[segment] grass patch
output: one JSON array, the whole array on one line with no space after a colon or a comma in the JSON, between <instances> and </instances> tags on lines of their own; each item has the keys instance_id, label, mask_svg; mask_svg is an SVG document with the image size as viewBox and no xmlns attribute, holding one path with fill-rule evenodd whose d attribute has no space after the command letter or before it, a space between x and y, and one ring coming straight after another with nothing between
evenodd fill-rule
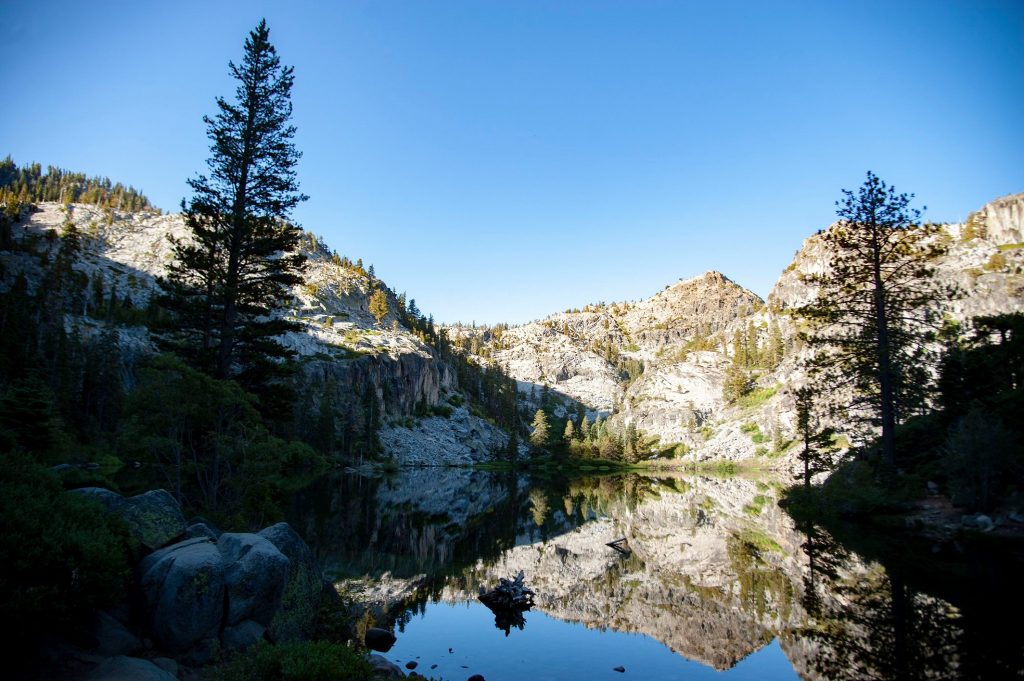
<instances>
[{"instance_id":1,"label":"grass patch","mask_svg":"<svg viewBox=\"0 0 1024 681\"><path fill-rule=\"evenodd\" d=\"M755 496L751 502L744 506L743 510L745 514L755 517L761 515L769 499L763 494L760 494Z\"/></svg>"},{"instance_id":2,"label":"grass patch","mask_svg":"<svg viewBox=\"0 0 1024 681\"><path fill-rule=\"evenodd\" d=\"M751 440L756 444L761 444L767 441L768 437L761 431L758 424L752 422L741 424L740 429L741 432L750 436Z\"/></svg>"},{"instance_id":3,"label":"grass patch","mask_svg":"<svg viewBox=\"0 0 1024 681\"><path fill-rule=\"evenodd\" d=\"M996 247L1000 252L1004 252L1012 250L1024 249L1024 242L1016 242L1018 243L1003 244Z\"/></svg>"},{"instance_id":4,"label":"grass patch","mask_svg":"<svg viewBox=\"0 0 1024 681\"><path fill-rule=\"evenodd\" d=\"M752 528L745 528L735 535L738 540L754 548L761 554L770 553L783 554L782 547L773 539L763 532Z\"/></svg>"},{"instance_id":5,"label":"grass patch","mask_svg":"<svg viewBox=\"0 0 1024 681\"><path fill-rule=\"evenodd\" d=\"M761 405L776 394L778 390L778 386L772 386L772 387L756 389L747 394L742 396L736 400L736 404L744 408L755 408Z\"/></svg>"},{"instance_id":6,"label":"grass patch","mask_svg":"<svg viewBox=\"0 0 1024 681\"><path fill-rule=\"evenodd\" d=\"M735 462L726 460L713 460L696 463L694 469L702 473L724 477L730 477L736 475L739 469Z\"/></svg>"}]
</instances>

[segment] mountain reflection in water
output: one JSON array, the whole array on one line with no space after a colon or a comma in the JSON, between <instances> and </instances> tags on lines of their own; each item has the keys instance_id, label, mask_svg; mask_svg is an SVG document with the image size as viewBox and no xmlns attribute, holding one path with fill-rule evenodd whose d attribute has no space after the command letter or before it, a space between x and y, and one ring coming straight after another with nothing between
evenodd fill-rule
<instances>
[{"instance_id":1,"label":"mountain reflection in water","mask_svg":"<svg viewBox=\"0 0 1024 681\"><path fill-rule=\"evenodd\" d=\"M369 606L359 627L408 625L417 615L430 622L432 608L475 601L479 590L523 570L529 587L537 594L534 612L564 623L558 635L570 643L581 628L644 635L677 655L715 670L728 670L775 640L791 666L788 679L992 679L1024 676L1024 643L1014 623L1024 604L1020 582L1021 554L1004 546L919 544L902 537L888 538L869 528L799 526L775 504L780 486L776 481L687 475L631 475L545 479L518 474L439 468L405 470L379 480L350 474L324 481L297 500L291 521L301 527L339 587ZM488 640L493 649L477 651L480 659L501 659L501 639ZM624 536L631 551L626 556L605 545ZM447 615L444 626L451 632L462 625ZM567 642L566 655L589 653Z\"/></svg>"}]
</instances>

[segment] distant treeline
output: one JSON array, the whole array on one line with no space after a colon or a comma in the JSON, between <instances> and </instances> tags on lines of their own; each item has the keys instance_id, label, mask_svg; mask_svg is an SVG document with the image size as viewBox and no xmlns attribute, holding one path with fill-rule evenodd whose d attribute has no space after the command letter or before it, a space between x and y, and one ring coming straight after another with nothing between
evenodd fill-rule
<instances>
[{"instance_id":1,"label":"distant treeline","mask_svg":"<svg viewBox=\"0 0 1024 681\"><path fill-rule=\"evenodd\" d=\"M45 201L92 204L105 208L128 211L155 210L149 199L134 187L116 183L105 177L92 177L48 165L44 173L40 163L32 163L19 168L9 155L0 164L0 204L14 203L25 204Z\"/></svg>"}]
</instances>

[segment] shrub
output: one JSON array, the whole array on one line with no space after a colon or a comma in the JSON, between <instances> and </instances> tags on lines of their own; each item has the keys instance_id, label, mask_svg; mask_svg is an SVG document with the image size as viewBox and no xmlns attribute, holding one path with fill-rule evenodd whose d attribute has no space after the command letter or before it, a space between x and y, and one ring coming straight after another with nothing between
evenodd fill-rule
<instances>
[{"instance_id":1,"label":"shrub","mask_svg":"<svg viewBox=\"0 0 1024 681\"><path fill-rule=\"evenodd\" d=\"M121 521L105 512L98 501L63 490L56 476L23 453L7 453L0 468L0 517L4 517L4 530L0 535L0 598L5 616L18 624L7 634L15 636L13 650L23 650L19 643L29 641L39 634L59 631L77 623L93 609L114 604L122 599L130 577L128 531Z\"/></svg>"},{"instance_id":2,"label":"shrub","mask_svg":"<svg viewBox=\"0 0 1024 681\"><path fill-rule=\"evenodd\" d=\"M1000 421L988 415L979 407L975 407L950 429L944 448L943 464L948 474L954 501L973 509L990 510L998 499L1002 497L1007 481L1016 479L1019 473L1020 465L1013 455L1014 437Z\"/></svg>"},{"instance_id":3,"label":"shrub","mask_svg":"<svg viewBox=\"0 0 1024 681\"><path fill-rule=\"evenodd\" d=\"M316 641L273 645L261 643L246 653L237 657L219 670L215 677L225 681L368 681L374 677L369 663L345 645L326 641Z\"/></svg>"}]
</instances>

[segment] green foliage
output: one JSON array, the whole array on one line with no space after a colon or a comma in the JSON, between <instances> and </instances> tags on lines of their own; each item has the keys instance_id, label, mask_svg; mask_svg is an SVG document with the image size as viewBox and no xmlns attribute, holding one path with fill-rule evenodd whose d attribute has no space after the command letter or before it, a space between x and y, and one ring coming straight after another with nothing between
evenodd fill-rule
<instances>
[{"instance_id":1,"label":"green foliage","mask_svg":"<svg viewBox=\"0 0 1024 681\"><path fill-rule=\"evenodd\" d=\"M233 381L217 380L190 367L173 355L161 355L140 367L138 386L128 399L127 418L122 439L122 449L131 456L155 464L165 477L164 482L183 504L207 513L238 515L252 525L264 524L281 517L280 504L297 484L326 469L325 459L303 443L284 441L269 434L255 407L255 398Z\"/></svg>"},{"instance_id":2,"label":"green foliage","mask_svg":"<svg viewBox=\"0 0 1024 681\"><path fill-rule=\"evenodd\" d=\"M93 204L105 208L128 211L155 210L148 199L133 187L115 183L105 177L88 177L83 173L76 173L52 166L47 166L45 174L40 163L32 163L19 168L9 155L0 164L0 203L19 202L23 204L48 201L52 202Z\"/></svg>"},{"instance_id":3,"label":"green foliage","mask_svg":"<svg viewBox=\"0 0 1024 681\"><path fill-rule=\"evenodd\" d=\"M207 175L199 175L188 182L194 194L185 207L186 223L192 239L174 241L174 259L168 267L168 278L163 282L166 304L177 313L173 346L203 370L219 378L234 378L261 397L260 408L268 415L281 400L271 397L276 387L272 379L281 375L281 360L294 355L275 339L281 333L299 328L295 323L268 314L289 297L288 287L301 283L306 258L297 252L302 230L288 222L292 209L306 197L299 192L295 168L300 155L292 142L296 130L289 122L292 111L290 95L294 77L292 69L281 65L264 20L247 37L241 65L229 64L229 71L238 84L233 103L217 97L218 114L204 119L212 143Z\"/></svg>"},{"instance_id":4,"label":"green foliage","mask_svg":"<svg viewBox=\"0 0 1024 681\"><path fill-rule=\"evenodd\" d=\"M762 555L770 553L783 554L781 546L773 539L762 531L752 528L744 528L732 536L738 541Z\"/></svg>"},{"instance_id":5,"label":"green foliage","mask_svg":"<svg viewBox=\"0 0 1024 681\"><path fill-rule=\"evenodd\" d=\"M931 352L929 344L938 323L935 312L938 299L953 292L939 291L932 281L934 270L930 264L945 248L939 240L929 238L938 233L937 225L919 225L920 211L909 208L913 195L901 194L870 172L857 192L843 190L844 197L838 204L839 223L822 234L823 245L831 252L830 268L823 273L806 277L807 283L818 288L818 298L796 311L814 326L804 339L814 347L828 350L818 354L812 365L821 372L817 379L851 384L870 426L881 426L881 452L888 466L896 466L895 429L898 423L923 410L930 381L926 366Z\"/></svg>"},{"instance_id":6,"label":"green foliage","mask_svg":"<svg viewBox=\"0 0 1024 681\"><path fill-rule=\"evenodd\" d=\"M723 399L729 403L734 403L749 393L753 388L753 381L750 374L734 356L734 362L727 368L723 385Z\"/></svg>"},{"instance_id":7,"label":"green foliage","mask_svg":"<svg viewBox=\"0 0 1024 681\"><path fill-rule=\"evenodd\" d=\"M957 421L950 429L943 448L944 452L943 463L954 502L971 510L991 511L1021 477L1024 469L1024 458L1019 436L1004 426L998 418L988 413L978 405Z\"/></svg>"},{"instance_id":8,"label":"green foliage","mask_svg":"<svg viewBox=\"0 0 1024 681\"><path fill-rule=\"evenodd\" d=\"M834 441L834 429L820 426L817 401L819 397L817 389L809 384L801 387L795 391L795 403L797 415L797 435L800 445L797 459L803 464L803 471L795 477L803 480L804 486L810 486L812 477L820 473L830 470L835 463Z\"/></svg>"},{"instance_id":9,"label":"green foliage","mask_svg":"<svg viewBox=\"0 0 1024 681\"><path fill-rule=\"evenodd\" d=\"M772 386L767 388L759 388L737 398L736 404L741 407L750 409L759 407L777 393L778 386Z\"/></svg>"},{"instance_id":10,"label":"green foliage","mask_svg":"<svg viewBox=\"0 0 1024 681\"><path fill-rule=\"evenodd\" d=\"M544 449L548 446L550 438L550 427L548 421L547 414L542 410L537 410L531 426L530 444L537 449Z\"/></svg>"},{"instance_id":11,"label":"green foliage","mask_svg":"<svg viewBox=\"0 0 1024 681\"><path fill-rule=\"evenodd\" d=\"M740 425L739 431L751 437L752 441L758 444L763 443L766 439L764 435L761 431L759 425L753 422L745 422Z\"/></svg>"},{"instance_id":12,"label":"green foliage","mask_svg":"<svg viewBox=\"0 0 1024 681\"><path fill-rule=\"evenodd\" d=\"M369 310L379 324L389 312L388 300L386 295L381 289L376 289L371 296L369 302Z\"/></svg>"},{"instance_id":13,"label":"green foliage","mask_svg":"<svg viewBox=\"0 0 1024 681\"><path fill-rule=\"evenodd\" d=\"M755 496L751 502L743 507L744 513L751 516L759 516L763 512L764 508L768 501L768 499L763 493Z\"/></svg>"},{"instance_id":14,"label":"green foliage","mask_svg":"<svg viewBox=\"0 0 1024 681\"><path fill-rule=\"evenodd\" d=\"M367 661L343 644L324 641L311 641L272 645L264 642L236 657L230 662L215 671L212 676L220 681L369 681L373 678L372 669Z\"/></svg>"},{"instance_id":15,"label":"green foliage","mask_svg":"<svg viewBox=\"0 0 1024 681\"><path fill-rule=\"evenodd\" d=\"M0 514L4 519L4 530L0 535L0 599L4 612L17 626L8 630L12 650L27 654L21 646L40 634L58 632L76 624L94 608L111 606L124 598L130 580L128 531L121 522L104 511L99 502L82 495L65 492L55 476L23 453L4 453L0 474Z\"/></svg>"}]
</instances>

